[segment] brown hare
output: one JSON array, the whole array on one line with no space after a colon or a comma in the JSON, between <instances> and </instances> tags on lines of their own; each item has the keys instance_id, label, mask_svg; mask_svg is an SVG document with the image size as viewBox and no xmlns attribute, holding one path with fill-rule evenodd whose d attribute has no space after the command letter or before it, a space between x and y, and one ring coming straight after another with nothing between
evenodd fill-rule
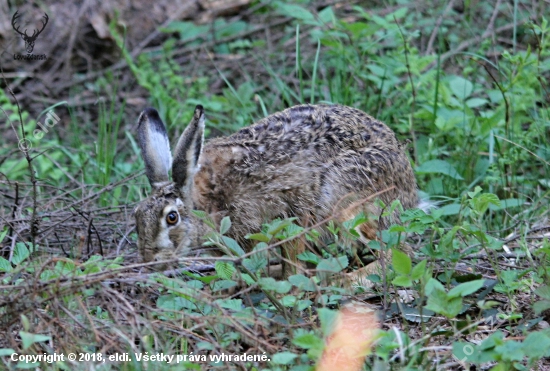
<instances>
[{"instance_id":1,"label":"brown hare","mask_svg":"<svg viewBox=\"0 0 550 371\"><path fill-rule=\"evenodd\" d=\"M379 218L382 211L371 195L388 205L398 199L406 210L418 205L417 187L413 171L403 148L390 128L358 109L340 105L299 105L271 115L248 127L243 128L229 137L215 138L204 143L205 120L203 107L199 105L195 109L193 118L176 145L173 161L165 127L156 110L149 108L143 111L138 120L138 139L145 165L146 175L153 189L152 194L137 206L135 211L139 254L144 262L171 260L189 255L203 244L201 238L211 229L190 211L203 210L218 224L225 215L230 217L232 225L227 234L238 241L246 249L251 250L250 242L243 236L260 231L263 223L278 218L296 217L299 224L305 227L317 223L334 215L338 221L350 220L360 211L365 211L376 217L358 227L363 240L375 239L380 223L387 224L387 218ZM294 244L285 253L289 263L296 260L295 256L305 247ZM172 182L168 176L172 168Z\"/></svg>"}]
</instances>

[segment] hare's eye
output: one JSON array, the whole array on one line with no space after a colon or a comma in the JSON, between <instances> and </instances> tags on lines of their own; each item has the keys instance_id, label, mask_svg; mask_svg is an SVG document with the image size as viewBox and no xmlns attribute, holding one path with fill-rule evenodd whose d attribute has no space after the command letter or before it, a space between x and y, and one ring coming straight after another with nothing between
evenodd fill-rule
<instances>
[{"instance_id":1,"label":"hare's eye","mask_svg":"<svg viewBox=\"0 0 550 371\"><path fill-rule=\"evenodd\" d=\"M166 217L166 222L170 225L174 225L178 222L179 218L179 216L177 212L176 211L172 211L168 213Z\"/></svg>"}]
</instances>

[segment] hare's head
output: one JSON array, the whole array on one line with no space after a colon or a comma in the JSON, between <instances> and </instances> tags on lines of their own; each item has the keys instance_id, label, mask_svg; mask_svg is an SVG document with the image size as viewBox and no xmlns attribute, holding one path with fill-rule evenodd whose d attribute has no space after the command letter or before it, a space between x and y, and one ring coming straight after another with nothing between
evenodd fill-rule
<instances>
[{"instance_id":1,"label":"hare's head","mask_svg":"<svg viewBox=\"0 0 550 371\"><path fill-rule=\"evenodd\" d=\"M204 129L204 118L203 107L199 105L195 109L192 121L181 136L176 146L173 161L166 129L156 110L151 108L144 110L138 120L138 140L145 166L145 171L152 188L152 193L150 197L138 204L135 210L136 225L138 236L138 251L143 262L170 260L178 256L184 255L197 234L196 226L191 212L192 206L191 194L195 174L199 167L198 163L203 145ZM169 178L170 166L172 170L172 182Z\"/></svg>"}]
</instances>

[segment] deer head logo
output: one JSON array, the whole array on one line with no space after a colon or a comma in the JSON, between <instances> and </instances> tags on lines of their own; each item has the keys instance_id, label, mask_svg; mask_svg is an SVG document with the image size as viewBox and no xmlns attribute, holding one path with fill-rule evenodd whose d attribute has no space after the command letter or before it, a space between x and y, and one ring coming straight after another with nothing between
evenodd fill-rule
<instances>
[{"instance_id":1,"label":"deer head logo","mask_svg":"<svg viewBox=\"0 0 550 371\"><path fill-rule=\"evenodd\" d=\"M27 35L27 28L23 33L19 31L19 27L16 26L16 22L21 15L18 15L18 12L16 11L12 18L12 26L17 33L21 35L21 36L25 42L25 46L27 53L32 53L34 46L35 42L37 38L47 25L49 18L45 12L42 21L43 27L39 30L34 30L32 35Z\"/></svg>"}]
</instances>

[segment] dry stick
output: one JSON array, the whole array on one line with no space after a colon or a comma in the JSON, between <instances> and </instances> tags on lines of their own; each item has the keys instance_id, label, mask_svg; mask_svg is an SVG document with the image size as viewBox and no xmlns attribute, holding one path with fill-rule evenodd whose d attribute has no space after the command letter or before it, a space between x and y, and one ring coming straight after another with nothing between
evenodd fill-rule
<instances>
[{"instance_id":1,"label":"dry stick","mask_svg":"<svg viewBox=\"0 0 550 371\"><path fill-rule=\"evenodd\" d=\"M74 217L74 215L70 215L63 219L62 219L48 227L44 227L40 232L41 232L41 237L37 239L38 243L42 241L48 237L51 232L56 233L56 229L55 228L60 225L63 225L65 222Z\"/></svg>"},{"instance_id":2,"label":"dry stick","mask_svg":"<svg viewBox=\"0 0 550 371\"><path fill-rule=\"evenodd\" d=\"M60 170L65 176L76 184L81 184L75 179L74 179L72 175L65 170L64 166L63 166L53 158L46 153L47 152L46 150L41 153ZM33 157L36 158L37 156Z\"/></svg>"},{"instance_id":3,"label":"dry stick","mask_svg":"<svg viewBox=\"0 0 550 371\"><path fill-rule=\"evenodd\" d=\"M530 154L535 157L548 166L550 166L550 163L545 160L533 152L524 147L519 144L512 141L503 137L496 135L494 136L496 137L512 144L524 150Z\"/></svg>"},{"instance_id":4,"label":"dry stick","mask_svg":"<svg viewBox=\"0 0 550 371\"><path fill-rule=\"evenodd\" d=\"M37 232L37 193L37 180L35 174L34 167L32 163L32 159L29 154L29 148L27 148L27 141L23 123L21 109L18 101L13 91L10 87L5 76L4 75L3 70L0 65L0 71L7 88L14 100L18 110L22 138L20 141L18 133L12 121L3 109L1 107L0 109L6 116L23 150L24 155L28 165L32 187L32 194L33 204L31 218L31 225L30 229L31 235L31 242L33 249L35 245L35 239ZM23 241L27 247L29 247L25 241Z\"/></svg>"},{"instance_id":5,"label":"dry stick","mask_svg":"<svg viewBox=\"0 0 550 371\"><path fill-rule=\"evenodd\" d=\"M19 204L19 183L15 181L15 195L12 212L12 220L15 219L16 214ZM12 241L9 254L9 259L10 263L12 261L15 248L15 243L16 239L12 237L14 233L14 228L8 222L9 230L8 237L13 239Z\"/></svg>"},{"instance_id":6,"label":"dry stick","mask_svg":"<svg viewBox=\"0 0 550 371\"><path fill-rule=\"evenodd\" d=\"M494 42L494 38L495 34L494 29L494 24L497 16L499 12L499 8L501 4L502 0L497 0L497 4L496 4L487 27L485 33L490 33L493 38L493 44Z\"/></svg>"},{"instance_id":7,"label":"dry stick","mask_svg":"<svg viewBox=\"0 0 550 371\"><path fill-rule=\"evenodd\" d=\"M502 95L505 103L505 119L507 130L507 135L509 135L511 123L511 119L509 102L507 98L505 90L502 87L485 63L482 63L476 59L473 59L475 62L482 65L490 77L498 88Z\"/></svg>"},{"instance_id":8,"label":"dry stick","mask_svg":"<svg viewBox=\"0 0 550 371\"><path fill-rule=\"evenodd\" d=\"M87 308L86 307L82 301L82 300L81 296L77 296L77 300L78 304L82 310L82 313L85 313L85 315L89 322L91 327L94 334L95 339L98 344L100 343L100 336L97 330L96 326L94 326L94 322L92 318L89 313L89 309ZM89 330L89 328L86 329Z\"/></svg>"},{"instance_id":9,"label":"dry stick","mask_svg":"<svg viewBox=\"0 0 550 371\"><path fill-rule=\"evenodd\" d=\"M536 33L534 27L531 23L529 28L533 31L533 36L535 37L537 44L537 69L541 70L540 69L540 63L541 65L543 46L541 40L537 32ZM546 84L543 79L543 73L541 72L537 74L537 78L541 87L541 88L545 93L548 99L550 94L547 88Z\"/></svg>"},{"instance_id":10,"label":"dry stick","mask_svg":"<svg viewBox=\"0 0 550 371\"><path fill-rule=\"evenodd\" d=\"M434 29L429 39L426 50L425 54L428 55L432 53L433 51L433 46L443 20L445 15L449 12L449 10L453 7L456 0L451 0L438 19L435 24Z\"/></svg>"},{"instance_id":11,"label":"dry stick","mask_svg":"<svg viewBox=\"0 0 550 371\"><path fill-rule=\"evenodd\" d=\"M503 97L505 105L505 113L506 135L508 136L510 135L511 121L511 110L509 102L505 91L485 63L481 63L474 59L477 63L482 65L501 93ZM510 165L505 163L504 166L504 174L505 180L509 189L513 188L510 183L509 178L506 174L507 174L509 169L510 169Z\"/></svg>"},{"instance_id":12,"label":"dry stick","mask_svg":"<svg viewBox=\"0 0 550 371\"><path fill-rule=\"evenodd\" d=\"M63 208L52 213L43 214L42 217L56 217L61 216L64 211L72 208L79 212L76 206L80 203L87 202L92 200L97 197L101 194L109 191L121 184L132 179L141 175L142 172L132 175L115 183L111 184L90 196L84 199L78 200ZM46 227L39 232L44 233L48 231L53 231L55 227L61 224L70 219L74 215L70 215L63 218L59 221L50 226ZM49 207L60 199L67 195L69 195L76 190L72 189L74 190L67 191L55 197L48 202L44 207L44 209L48 209ZM36 237L35 242L39 242L48 236L43 234L42 237ZM13 220L10 222L24 222L28 220L25 218L18 220ZM105 209L110 209L113 207L109 207Z\"/></svg>"},{"instance_id":13,"label":"dry stick","mask_svg":"<svg viewBox=\"0 0 550 371\"><path fill-rule=\"evenodd\" d=\"M59 305L59 306L64 313L74 321L75 325L76 324L84 330L86 331L89 330L76 316L63 305ZM89 317L88 310L83 310L83 312L87 314L87 317ZM99 344L99 339L97 339L98 334L96 332L96 340ZM95 332L95 327L94 329L94 334ZM80 298L79 296L79 300L80 302ZM81 315L81 313L78 314Z\"/></svg>"},{"instance_id":14,"label":"dry stick","mask_svg":"<svg viewBox=\"0 0 550 371\"><path fill-rule=\"evenodd\" d=\"M417 143L414 128L414 117L416 98L416 91L414 85L408 56L409 52L408 47L408 43L403 32L401 27L398 21L394 15L394 20L397 25L403 40L404 46L406 66L407 69L412 91L412 97L413 101L411 106L410 117L410 133L413 143L413 149L414 159L415 163L418 163Z\"/></svg>"},{"instance_id":15,"label":"dry stick","mask_svg":"<svg viewBox=\"0 0 550 371\"><path fill-rule=\"evenodd\" d=\"M88 221L87 229L87 250L88 258L91 254L90 253L90 248L92 240L92 233L95 232L98 242L100 251L100 255L103 256L103 249L101 239L98 232L97 228L93 225L93 218L90 214L89 218L81 211L75 208L75 211L84 219Z\"/></svg>"},{"instance_id":16,"label":"dry stick","mask_svg":"<svg viewBox=\"0 0 550 371\"><path fill-rule=\"evenodd\" d=\"M24 240L23 236L19 234L19 233L15 228L13 224L15 222L12 220L10 221L6 219L2 216L0 214L0 219L4 221L13 231L23 242ZM14 237L8 236L8 238L12 238L12 240L16 240L16 238Z\"/></svg>"},{"instance_id":17,"label":"dry stick","mask_svg":"<svg viewBox=\"0 0 550 371\"><path fill-rule=\"evenodd\" d=\"M78 205L93 200L98 197L105 192L109 192L113 189L126 182L142 175L143 171L139 172L129 176L121 180L114 183L110 184L105 187L101 189L96 193L76 201L71 204L66 206L58 211L59 212L66 211L67 209L74 208ZM69 194L75 190L64 193Z\"/></svg>"},{"instance_id":18,"label":"dry stick","mask_svg":"<svg viewBox=\"0 0 550 371\"><path fill-rule=\"evenodd\" d=\"M127 237L135 230L135 226L132 226L127 232L123 233L122 237L119 243L117 244L116 253L117 257L119 255L121 250L124 245L124 243L128 241L128 239Z\"/></svg>"}]
</instances>

